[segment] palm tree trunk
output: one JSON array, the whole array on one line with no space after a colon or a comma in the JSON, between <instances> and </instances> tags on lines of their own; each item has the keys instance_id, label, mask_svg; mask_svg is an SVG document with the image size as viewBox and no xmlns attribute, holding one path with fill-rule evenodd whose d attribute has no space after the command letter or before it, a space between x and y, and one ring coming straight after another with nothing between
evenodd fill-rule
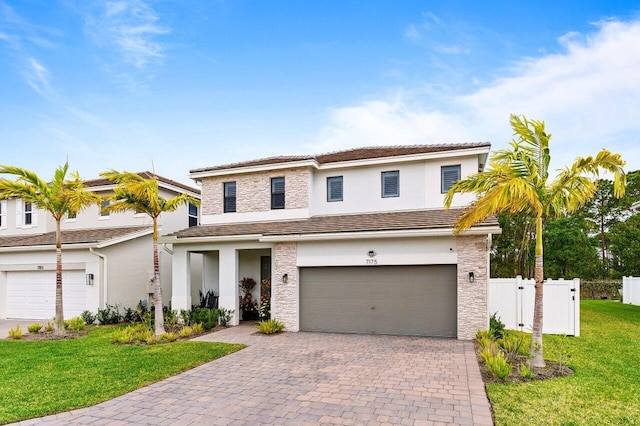
<instances>
[{"instance_id":1,"label":"palm tree trunk","mask_svg":"<svg viewBox=\"0 0 640 426\"><path fill-rule=\"evenodd\" d=\"M153 224L153 252L154 274L154 295L155 317L155 335L158 336L165 332L164 327L163 309L161 293L161 287L159 267L159 255L157 239L157 219L154 217Z\"/></svg>"},{"instance_id":2,"label":"palm tree trunk","mask_svg":"<svg viewBox=\"0 0 640 426\"><path fill-rule=\"evenodd\" d=\"M535 294L534 305L533 328L531 351L531 365L534 367L545 367L545 362L543 356L543 342L542 338L543 318L543 268L542 217L536 218L536 237L535 260Z\"/></svg>"},{"instance_id":3,"label":"palm tree trunk","mask_svg":"<svg viewBox=\"0 0 640 426\"><path fill-rule=\"evenodd\" d=\"M63 308L62 278L62 261L61 238L61 229L60 220L56 220L56 288L55 311L54 334L60 336L65 335L66 333L64 325Z\"/></svg>"}]
</instances>

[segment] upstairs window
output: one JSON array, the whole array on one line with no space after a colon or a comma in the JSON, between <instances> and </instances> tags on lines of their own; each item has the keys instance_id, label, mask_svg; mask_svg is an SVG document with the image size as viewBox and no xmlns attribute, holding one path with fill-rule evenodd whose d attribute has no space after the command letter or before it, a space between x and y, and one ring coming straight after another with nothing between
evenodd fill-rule
<instances>
[{"instance_id":1,"label":"upstairs window","mask_svg":"<svg viewBox=\"0 0 640 426\"><path fill-rule=\"evenodd\" d=\"M110 203L108 200L103 200L101 203L100 213L100 217L109 217L110 213L109 212L104 210Z\"/></svg>"},{"instance_id":2,"label":"upstairs window","mask_svg":"<svg viewBox=\"0 0 640 426\"><path fill-rule=\"evenodd\" d=\"M69 211L67 214L67 220L73 221L74 220L77 218L77 212L73 212Z\"/></svg>"},{"instance_id":3,"label":"upstairs window","mask_svg":"<svg viewBox=\"0 0 640 426\"><path fill-rule=\"evenodd\" d=\"M33 223L33 208L32 203L28 202L24 202L24 225L32 225Z\"/></svg>"},{"instance_id":4,"label":"upstairs window","mask_svg":"<svg viewBox=\"0 0 640 426\"><path fill-rule=\"evenodd\" d=\"M343 176L339 176L335 177L327 177L327 202L343 201Z\"/></svg>"},{"instance_id":5,"label":"upstairs window","mask_svg":"<svg viewBox=\"0 0 640 426\"><path fill-rule=\"evenodd\" d=\"M285 209L285 177L277 177L271 179L271 209Z\"/></svg>"},{"instance_id":6,"label":"upstairs window","mask_svg":"<svg viewBox=\"0 0 640 426\"><path fill-rule=\"evenodd\" d=\"M382 172L382 197L385 198L395 197L399 197L399 171L394 171Z\"/></svg>"},{"instance_id":7,"label":"upstairs window","mask_svg":"<svg viewBox=\"0 0 640 426\"><path fill-rule=\"evenodd\" d=\"M194 204L189 202L188 207L188 222L189 222L188 226L191 227L198 226L198 207Z\"/></svg>"},{"instance_id":8,"label":"upstairs window","mask_svg":"<svg viewBox=\"0 0 640 426\"><path fill-rule=\"evenodd\" d=\"M441 193L446 193L456 181L460 180L461 172L460 165L455 165L453 166L443 166L441 169Z\"/></svg>"},{"instance_id":9,"label":"upstairs window","mask_svg":"<svg viewBox=\"0 0 640 426\"><path fill-rule=\"evenodd\" d=\"M236 182L225 182L224 185L224 207L223 209L224 213L236 212Z\"/></svg>"},{"instance_id":10,"label":"upstairs window","mask_svg":"<svg viewBox=\"0 0 640 426\"><path fill-rule=\"evenodd\" d=\"M4 200L0 201L0 229L6 229L7 225L7 221L6 216L7 216L6 209L6 202L7 201Z\"/></svg>"}]
</instances>

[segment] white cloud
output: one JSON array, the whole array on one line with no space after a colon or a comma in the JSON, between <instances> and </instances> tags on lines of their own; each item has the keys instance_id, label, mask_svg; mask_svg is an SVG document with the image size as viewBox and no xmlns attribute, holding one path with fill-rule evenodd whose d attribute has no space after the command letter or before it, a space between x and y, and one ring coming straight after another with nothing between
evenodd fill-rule
<instances>
[{"instance_id":1,"label":"white cloud","mask_svg":"<svg viewBox=\"0 0 640 426\"><path fill-rule=\"evenodd\" d=\"M49 96L51 93L50 78L50 74L49 70L34 58L29 58L27 68L25 71L24 76L29 86L33 88L38 93L44 96Z\"/></svg>"},{"instance_id":2,"label":"white cloud","mask_svg":"<svg viewBox=\"0 0 640 426\"><path fill-rule=\"evenodd\" d=\"M165 56L165 46L158 41L156 37L171 32L167 26L159 24L159 18L154 10L142 0L107 1L99 10L92 10L86 17L86 30L96 41L99 45L109 47L121 54L125 62L132 65L139 70L144 69L147 65L161 61Z\"/></svg>"},{"instance_id":3,"label":"white cloud","mask_svg":"<svg viewBox=\"0 0 640 426\"><path fill-rule=\"evenodd\" d=\"M438 108L427 107L433 100L420 94L408 96L408 89L390 99L370 100L358 105L332 109L329 122L318 136L316 147L321 150L375 144L383 145L472 141L491 141L495 147L504 147L511 138L512 132L508 125L509 113L515 113L546 121L548 130L553 134L552 147L559 165L570 162L577 156L592 154L603 148L622 153L632 169L640 168L637 144L640 139L640 77L640 22L605 21L597 24L593 33L585 35L571 33L558 39L564 51L560 53L522 59L501 77L471 93L446 99ZM415 88L414 93L419 93L421 88Z\"/></svg>"}]
</instances>

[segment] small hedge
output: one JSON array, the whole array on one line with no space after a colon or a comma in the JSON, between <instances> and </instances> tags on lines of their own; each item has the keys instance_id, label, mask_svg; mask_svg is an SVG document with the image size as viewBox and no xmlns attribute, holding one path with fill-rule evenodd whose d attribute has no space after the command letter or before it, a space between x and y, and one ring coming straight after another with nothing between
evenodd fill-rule
<instances>
[{"instance_id":1,"label":"small hedge","mask_svg":"<svg viewBox=\"0 0 640 426\"><path fill-rule=\"evenodd\" d=\"M620 299L620 291L622 288L622 281L620 280L608 279L610 280L604 280L582 281L581 284L581 299L600 299L604 298L613 299Z\"/></svg>"}]
</instances>

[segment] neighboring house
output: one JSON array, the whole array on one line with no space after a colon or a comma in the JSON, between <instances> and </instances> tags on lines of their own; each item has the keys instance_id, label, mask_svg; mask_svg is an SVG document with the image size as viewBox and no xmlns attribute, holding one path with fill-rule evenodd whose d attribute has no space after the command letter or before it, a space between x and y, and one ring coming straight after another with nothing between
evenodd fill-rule
<instances>
[{"instance_id":1,"label":"neighboring house","mask_svg":"<svg viewBox=\"0 0 640 426\"><path fill-rule=\"evenodd\" d=\"M443 209L443 195L454 181L484 169L490 148L489 142L472 144L372 147L313 156L285 156L192 170L190 177L202 185L201 225L164 236L159 240L172 244L173 254L172 308L184 309L192 304L201 284L191 282L189 273L195 253L203 259L203 289L219 292L219 306L235 310L232 324L239 322L239 280L247 276L255 279L272 278L272 316L284 322L289 330L440 336L472 339L476 330L487 327L487 276L491 234L500 232L497 220L491 219L473 227L457 238L453 238L452 225L462 210L473 198L457 197L451 210Z\"/></svg>"},{"instance_id":2,"label":"neighboring house","mask_svg":"<svg viewBox=\"0 0 640 426\"><path fill-rule=\"evenodd\" d=\"M65 319L77 315L86 310L95 312L107 304L135 308L140 300L152 301L153 284L152 220L146 215L132 212L104 214L97 205L93 205L74 216L62 220L63 302ZM48 319L55 315L55 221L48 213L18 199L0 200L0 318ZM164 233L198 225L198 207L191 205L181 207L175 212L161 215L159 222ZM201 191L157 175L161 195L168 198L185 192L199 199ZM170 253L161 251L161 271L163 295L168 305L171 297L171 266ZM87 188L104 197L111 194L114 184L106 179L97 179L84 182ZM142 177L152 177L151 172L140 172Z\"/></svg>"}]
</instances>

